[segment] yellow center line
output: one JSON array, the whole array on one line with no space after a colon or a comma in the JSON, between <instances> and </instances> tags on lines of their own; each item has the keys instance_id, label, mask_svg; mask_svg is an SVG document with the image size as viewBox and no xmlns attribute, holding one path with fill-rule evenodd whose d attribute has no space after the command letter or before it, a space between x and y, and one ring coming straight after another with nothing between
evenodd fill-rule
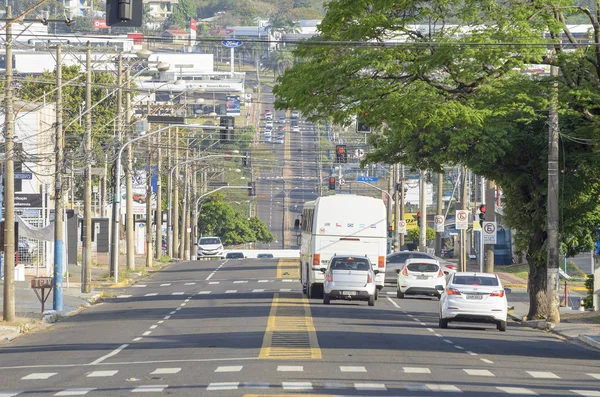
<instances>
[{"instance_id":1,"label":"yellow center line","mask_svg":"<svg viewBox=\"0 0 600 397\"><path fill-rule=\"evenodd\" d=\"M299 260L291 258L283 258L278 261L276 278L299 279Z\"/></svg>"}]
</instances>

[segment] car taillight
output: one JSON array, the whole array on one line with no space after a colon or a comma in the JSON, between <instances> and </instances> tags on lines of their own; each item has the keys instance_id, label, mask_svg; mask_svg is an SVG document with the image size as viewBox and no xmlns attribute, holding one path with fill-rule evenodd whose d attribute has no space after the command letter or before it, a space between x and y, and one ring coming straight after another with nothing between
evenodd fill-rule
<instances>
[{"instance_id":1,"label":"car taillight","mask_svg":"<svg viewBox=\"0 0 600 397\"><path fill-rule=\"evenodd\" d=\"M504 297L505 291L503 290L498 290L491 293L490 296L494 297Z\"/></svg>"},{"instance_id":2,"label":"car taillight","mask_svg":"<svg viewBox=\"0 0 600 397\"><path fill-rule=\"evenodd\" d=\"M454 270L458 269L457 268L457 266L452 264L448 264L444 266L444 267Z\"/></svg>"},{"instance_id":3,"label":"car taillight","mask_svg":"<svg viewBox=\"0 0 600 397\"><path fill-rule=\"evenodd\" d=\"M383 256L378 256L378 268L384 268L385 266L385 257Z\"/></svg>"},{"instance_id":4,"label":"car taillight","mask_svg":"<svg viewBox=\"0 0 600 397\"><path fill-rule=\"evenodd\" d=\"M444 276L444 272L440 269L438 273L438 277L440 277Z\"/></svg>"},{"instance_id":5,"label":"car taillight","mask_svg":"<svg viewBox=\"0 0 600 397\"><path fill-rule=\"evenodd\" d=\"M371 273L368 273L367 282L368 284L373 282L372 276Z\"/></svg>"},{"instance_id":6,"label":"car taillight","mask_svg":"<svg viewBox=\"0 0 600 397\"><path fill-rule=\"evenodd\" d=\"M408 272L406 267L404 267L402 271L402 273L404 276L408 276Z\"/></svg>"},{"instance_id":7,"label":"car taillight","mask_svg":"<svg viewBox=\"0 0 600 397\"><path fill-rule=\"evenodd\" d=\"M333 282L333 274L331 273L330 272L327 278L328 283L329 282Z\"/></svg>"},{"instance_id":8,"label":"car taillight","mask_svg":"<svg viewBox=\"0 0 600 397\"><path fill-rule=\"evenodd\" d=\"M461 295L460 291L456 289L450 288L448 288L446 293L448 294L446 295Z\"/></svg>"},{"instance_id":9,"label":"car taillight","mask_svg":"<svg viewBox=\"0 0 600 397\"><path fill-rule=\"evenodd\" d=\"M320 266L320 254L314 254L313 257L313 266Z\"/></svg>"}]
</instances>

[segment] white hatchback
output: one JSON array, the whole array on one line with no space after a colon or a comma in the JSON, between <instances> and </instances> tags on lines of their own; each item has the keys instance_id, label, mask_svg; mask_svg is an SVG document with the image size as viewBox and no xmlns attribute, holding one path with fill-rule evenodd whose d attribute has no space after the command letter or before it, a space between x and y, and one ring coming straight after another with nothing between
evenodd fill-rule
<instances>
[{"instance_id":1,"label":"white hatchback","mask_svg":"<svg viewBox=\"0 0 600 397\"><path fill-rule=\"evenodd\" d=\"M442 292L446 285L446 277L437 260L420 258L407 259L402 269L397 269L397 298L403 298L407 295L423 295L434 296L440 298Z\"/></svg>"},{"instance_id":2,"label":"white hatchback","mask_svg":"<svg viewBox=\"0 0 600 397\"><path fill-rule=\"evenodd\" d=\"M379 270L372 270L372 265L367 257L358 257L347 255L336 255L330 260L328 268L322 268L321 270L324 274L324 281L323 285L324 289L323 300L323 304L329 304L331 299L352 300L367 300L369 306L374 306L376 289L375 280L375 275Z\"/></svg>"},{"instance_id":3,"label":"white hatchback","mask_svg":"<svg viewBox=\"0 0 600 397\"><path fill-rule=\"evenodd\" d=\"M454 321L488 323L495 323L499 331L506 331L507 309L507 303L506 292L496 274L490 273L457 272L450 277L447 287L440 301L440 309L439 328L447 328L449 322Z\"/></svg>"}]
</instances>

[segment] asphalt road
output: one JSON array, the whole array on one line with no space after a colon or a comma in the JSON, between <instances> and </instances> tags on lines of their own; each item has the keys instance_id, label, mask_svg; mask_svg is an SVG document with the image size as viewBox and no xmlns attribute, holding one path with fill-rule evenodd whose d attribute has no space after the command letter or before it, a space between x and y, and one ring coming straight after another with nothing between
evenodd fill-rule
<instances>
[{"instance_id":1,"label":"asphalt road","mask_svg":"<svg viewBox=\"0 0 600 397\"><path fill-rule=\"evenodd\" d=\"M500 396L511 395L596 396L600 395L600 370L597 351L562 340L551 334L510 324L507 333L498 332L492 326L450 324L450 329L437 329L438 301L430 299L411 298L399 300L385 290L373 308L364 303L334 302L326 306L317 300L307 300L301 293L295 261L245 260L183 262L174 264L133 287L115 290L113 297L55 325L46 331L25 336L0 348L0 396L51 396L55 395L124 396L139 392L152 395L207 396L317 395L322 396Z\"/></svg>"}]
</instances>

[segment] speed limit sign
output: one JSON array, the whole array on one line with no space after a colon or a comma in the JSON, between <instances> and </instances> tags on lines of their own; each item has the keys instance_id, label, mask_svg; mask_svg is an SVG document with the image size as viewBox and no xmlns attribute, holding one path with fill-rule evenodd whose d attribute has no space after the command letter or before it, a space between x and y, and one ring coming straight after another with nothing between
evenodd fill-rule
<instances>
[{"instance_id":1,"label":"speed limit sign","mask_svg":"<svg viewBox=\"0 0 600 397\"><path fill-rule=\"evenodd\" d=\"M465 210L457 210L456 213L455 217L456 221L456 229L459 230L467 230L468 228L468 212Z\"/></svg>"},{"instance_id":2,"label":"speed limit sign","mask_svg":"<svg viewBox=\"0 0 600 397\"><path fill-rule=\"evenodd\" d=\"M444 216L442 215L435 215L434 220L434 231L437 233L443 233L444 231Z\"/></svg>"}]
</instances>

